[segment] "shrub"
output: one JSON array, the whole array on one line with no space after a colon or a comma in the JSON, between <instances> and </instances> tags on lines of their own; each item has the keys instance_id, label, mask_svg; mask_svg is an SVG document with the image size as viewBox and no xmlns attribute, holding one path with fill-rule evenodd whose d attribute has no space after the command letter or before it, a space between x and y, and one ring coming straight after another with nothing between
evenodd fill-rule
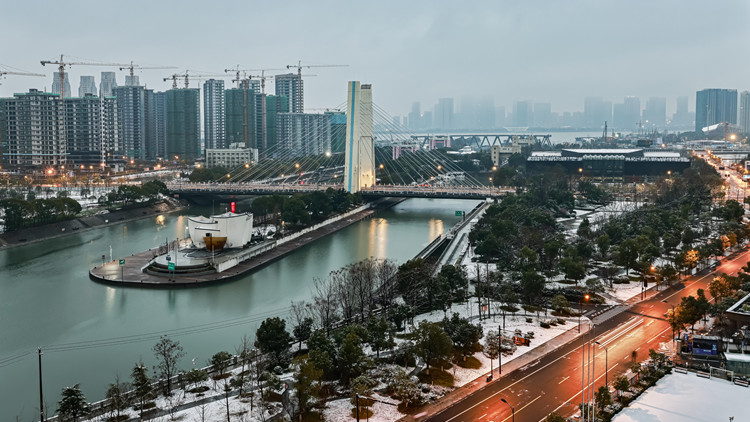
<instances>
[{"instance_id":1,"label":"shrub","mask_svg":"<svg viewBox=\"0 0 750 422\"><path fill-rule=\"evenodd\" d=\"M540 321L540 326L543 328L550 328L550 324L542 321L541 323Z\"/></svg>"}]
</instances>

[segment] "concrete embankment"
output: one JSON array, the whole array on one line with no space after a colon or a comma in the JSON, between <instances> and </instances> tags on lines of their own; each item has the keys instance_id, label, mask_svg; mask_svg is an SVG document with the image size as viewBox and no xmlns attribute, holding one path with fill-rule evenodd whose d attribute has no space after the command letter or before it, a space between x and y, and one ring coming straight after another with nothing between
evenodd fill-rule
<instances>
[{"instance_id":1,"label":"concrete embankment","mask_svg":"<svg viewBox=\"0 0 750 422\"><path fill-rule=\"evenodd\" d=\"M226 282L244 276L261 268L287 255L297 249L359 221L372 216L375 212L395 205L404 200L400 198L385 198L372 204L372 206L344 217L335 219L301 235L295 234L279 240L274 248L252 257L221 273L200 274L168 277L147 273L143 271L158 254L157 248L122 258L125 265L120 265L119 260L104 263L91 269L89 275L92 280L109 285L137 287L163 288L182 287L194 287Z\"/></svg>"},{"instance_id":2,"label":"concrete embankment","mask_svg":"<svg viewBox=\"0 0 750 422\"><path fill-rule=\"evenodd\" d=\"M19 230L0 234L0 249L13 247L78 233L100 227L122 222L131 221L156 215L179 211L185 207L179 202L173 199L168 199L164 201L132 209L114 211L103 214L88 216Z\"/></svg>"}]
</instances>

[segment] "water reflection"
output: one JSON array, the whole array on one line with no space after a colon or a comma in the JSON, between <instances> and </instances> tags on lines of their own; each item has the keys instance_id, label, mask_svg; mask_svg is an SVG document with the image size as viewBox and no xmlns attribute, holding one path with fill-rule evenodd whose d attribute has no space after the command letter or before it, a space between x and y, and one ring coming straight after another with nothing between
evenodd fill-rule
<instances>
[{"instance_id":1,"label":"water reflection","mask_svg":"<svg viewBox=\"0 0 750 422\"><path fill-rule=\"evenodd\" d=\"M443 234L444 228L443 220L439 219L429 219L429 237L428 242L430 242L434 239Z\"/></svg>"}]
</instances>

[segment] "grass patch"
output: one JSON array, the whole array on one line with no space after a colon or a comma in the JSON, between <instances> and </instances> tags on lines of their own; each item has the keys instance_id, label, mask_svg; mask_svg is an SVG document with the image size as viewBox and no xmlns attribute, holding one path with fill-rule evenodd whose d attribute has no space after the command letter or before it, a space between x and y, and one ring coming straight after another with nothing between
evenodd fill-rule
<instances>
[{"instance_id":1,"label":"grass patch","mask_svg":"<svg viewBox=\"0 0 750 422\"><path fill-rule=\"evenodd\" d=\"M417 375L421 383L427 383L440 386L447 387L454 387L454 379L452 375L446 371L442 371L438 368L430 368L430 373L427 375L426 370L420 371Z\"/></svg>"},{"instance_id":2,"label":"grass patch","mask_svg":"<svg viewBox=\"0 0 750 422\"><path fill-rule=\"evenodd\" d=\"M577 284L577 282L573 280L564 279L560 279L562 280L557 281L562 284L572 285Z\"/></svg>"},{"instance_id":3,"label":"grass patch","mask_svg":"<svg viewBox=\"0 0 750 422\"><path fill-rule=\"evenodd\" d=\"M202 386L194 388L193 388L187 391L190 393L196 394L201 393L202 393L209 390L210 388L207 386Z\"/></svg>"},{"instance_id":4,"label":"grass patch","mask_svg":"<svg viewBox=\"0 0 750 422\"><path fill-rule=\"evenodd\" d=\"M467 369L478 369L481 367L481 363L476 357L472 356L467 356L466 360L462 360L462 359L457 362L457 366Z\"/></svg>"}]
</instances>

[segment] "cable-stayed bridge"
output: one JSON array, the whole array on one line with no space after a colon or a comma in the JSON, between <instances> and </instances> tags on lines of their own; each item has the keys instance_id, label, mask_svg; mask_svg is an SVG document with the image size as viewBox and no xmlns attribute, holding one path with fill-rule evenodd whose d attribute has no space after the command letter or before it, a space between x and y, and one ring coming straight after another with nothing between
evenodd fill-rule
<instances>
[{"instance_id":1,"label":"cable-stayed bridge","mask_svg":"<svg viewBox=\"0 0 750 422\"><path fill-rule=\"evenodd\" d=\"M231 169L209 181L200 183L172 182L167 185L175 193L195 195L221 194L226 195L259 195L308 193L330 189L340 189L370 197L392 196L399 197L476 199L498 197L506 194L513 189L493 187L491 174L484 173L481 177L476 170L478 160L469 154L448 154L441 143L429 142L400 125L394 123L391 116L371 101L371 86L350 81L345 112L340 107L333 111L339 115L340 124L327 126L309 125L304 131L299 124L285 136L280 136L277 143L260 152L258 162L252 161Z\"/></svg>"}]
</instances>

